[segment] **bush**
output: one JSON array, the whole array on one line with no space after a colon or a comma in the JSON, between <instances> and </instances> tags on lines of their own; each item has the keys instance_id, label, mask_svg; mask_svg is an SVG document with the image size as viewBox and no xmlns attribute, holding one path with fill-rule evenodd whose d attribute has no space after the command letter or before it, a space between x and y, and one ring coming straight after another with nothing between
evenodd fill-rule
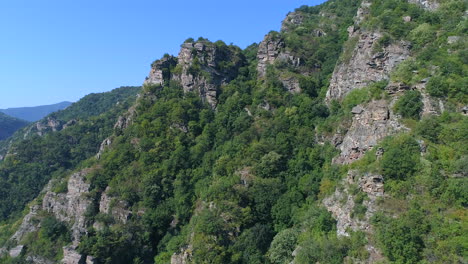
<instances>
[{"instance_id":1,"label":"bush","mask_svg":"<svg viewBox=\"0 0 468 264\"><path fill-rule=\"evenodd\" d=\"M420 118L420 112L422 111L423 105L422 101L421 100L421 95L419 91L415 91L411 90L410 91L406 91L404 95L398 100L395 106L395 111L400 114L403 118L407 118L418 119Z\"/></svg>"},{"instance_id":2,"label":"bush","mask_svg":"<svg viewBox=\"0 0 468 264\"><path fill-rule=\"evenodd\" d=\"M429 81L426 86L426 90L431 96L438 97L446 97L448 94L449 90L449 86L446 82L444 78L440 76L436 76L438 77L432 77Z\"/></svg>"},{"instance_id":3,"label":"bush","mask_svg":"<svg viewBox=\"0 0 468 264\"><path fill-rule=\"evenodd\" d=\"M381 164L382 170L384 176L390 179L404 180L409 177L413 176L418 169L419 165L419 156L420 150L419 145L411 136L405 135L401 137L394 140L390 144L386 144L384 147L385 151L381 160Z\"/></svg>"}]
</instances>

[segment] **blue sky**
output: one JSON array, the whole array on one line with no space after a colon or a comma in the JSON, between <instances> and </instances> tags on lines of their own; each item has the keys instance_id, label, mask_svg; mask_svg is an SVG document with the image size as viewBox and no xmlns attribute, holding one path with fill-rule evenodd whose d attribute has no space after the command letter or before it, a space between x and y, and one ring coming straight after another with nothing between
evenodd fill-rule
<instances>
[{"instance_id":1,"label":"blue sky","mask_svg":"<svg viewBox=\"0 0 468 264\"><path fill-rule=\"evenodd\" d=\"M177 55L181 43L189 37L205 37L213 41L222 40L228 44L233 43L243 48L254 42L259 42L271 30L279 30L281 22L287 13L302 5L317 5L325 0L244 0L230 1L200 0L196 1L102 0L47 0L43 1L29 0L0 1L0 108L42 105L68 100L75 101L89 93L108 91L117 87L129 85L140 85L149 71L151 62L167 53Z\"/></svg>"}]
</instances>

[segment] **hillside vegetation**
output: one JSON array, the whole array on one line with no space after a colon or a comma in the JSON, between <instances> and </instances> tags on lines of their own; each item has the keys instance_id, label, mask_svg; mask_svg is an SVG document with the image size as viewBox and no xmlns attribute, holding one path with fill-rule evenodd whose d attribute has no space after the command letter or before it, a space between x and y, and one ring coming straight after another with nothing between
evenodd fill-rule
<instances>
[{"instance_id":1,"label":"hillside vegetation","mask_svg":"<svg viewBox=\"0 0 468 264\"><path fill-rule=\"evenodd\" d=\"M422 1L386 0L359 1L351 0L332 0L315 7L302 6L288 15L280 32L270 32L261 44L253 44L244 50L224 42L190 38L182 45L179 57L167 55L155 62L137 100L108 104L100 110L89 105L102 101L91 96L55 115L65 119L80 118L78 125L18 142L0 167L0 245L4 244L5 252L24 244L18 257L3 256L2 263L21 263L31 256L39 256L56 262L62 259L94 263L449 263L465 263L468 259L468 118L463 111L468 103L467 79L468 59L466 1L452 0L428 1L434 5L424 7ZM58 209L64 201L86 204L71 215ZM19 240L11 235L21 228L20 223L34 227ZM97 155L99 144L106 138L112 141ZM40 192L51 178L50 188ZM352 73L345 76L336 76L343 71Z\"/></svg>"}]
</instances>

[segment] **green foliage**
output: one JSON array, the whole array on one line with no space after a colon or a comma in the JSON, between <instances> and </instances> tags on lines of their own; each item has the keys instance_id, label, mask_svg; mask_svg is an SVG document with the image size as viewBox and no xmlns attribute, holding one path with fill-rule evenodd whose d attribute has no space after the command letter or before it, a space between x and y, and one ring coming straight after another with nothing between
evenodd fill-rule
<instances>
[{"instance_id":1,"label":"green foliage","mask_svg":"<svg viewBox=\"0 0 468 264\"><path fill-rule=\"evenodd\" d=\"M96 154L102 141L113 132L113 127L119 115L133 103L135 98L136 88L120 88L108 93L98 94L88 96L64 110L54 113L52 117L65 121L69 118L78 118L77 123L61 131L48 133L43 136L34 135L24 140L22 134L17 134L12 138L10 151L17 154L7 157L0 165L0 180L2 192L0 192L0 221L12 216L17 216L27 203L36 197L49 180L54 177L59 178L72 171L79 163ZM66 186L58 186L57 191L64 191ZM107 112L102 113L107 107ZM103 114L92 116L99 113Z\"/></svg>"},{"instance_id":2,"label":"green foliage","mask_svg":"<svg viewBox=\"0 0 468 264\"><path fill-rule=\"evenodd\" d=\"M410 90L405 92L403 96L401 96L395 105L395 111L399 113L402 117L406 118L419 119L420 117L420 112L422 111L423 105L420 92L418 91L417 91Z\"/></svg>"},{"instance_id":3,"label":"green foliage","mask_svg":"<svg viewBox=\"0 0 468 264\"><path fill-rule=\"evenodd\" d=\"M423 236L428 230L427 222L424 219L424 215L421 211L413 210L398 219L393 219L377 215L374 220L374 223L377 227L377 236L382 246L384 253L391 261L395 261L397 263L416 263L421 260L422 254L422 250L424 247Z\"/></svg>"},{"instance_id":4,"label":"green foliage","mask_svg":"<svg viewBox=\"0 0 468 264\"><path fill-rule=\"evenodd\" d=\"M447 36L462 35L465 29L461 20L465 5L460 1L443 2L440 10L430 13L403 0L374 0L369 15L360 25L361 30L377 30L383 34L375 49L383 49L402 40L414 41L411 60L404 62L391 74L392 81L413 85L432 75L426 87L428 94L448 100L447 112L438 117L413 120L414 131L388 138L358 162L348 166L330 165L338 150L330 143L318 144L351 121L351 110L354 106L390 97L386 94L387 80L371 83L365 88L353 90L343 101L324 105L323 98L332 72L341 54L341 63L350 58L358 38L348 40L347 27L351 25L360 1L334 0L315 7L303 6L297 10L303 18L302 25L289 25L287 30L269 33L272 38L284 42L284 50L299 59L299 67L293 67L287 62L269 65L265 79L257 79L257 43L243 50L220 41L212 43L202 37L198 40L216 49L222 59L216 63L216 70L233 78L218 89L218 104L214 110L194 93L184 93L180 84L170 79L162 85L145 86L134 108L137 113L127 129L115 131L112 146L98 159L87 159L96 153L102 140L112 134L116 119L136 98L119 89L103 98L86 97L88 101L75 104L72 110L55 115L62 120L77 119L78 123L64 130L13 144L16 153L0 164L0 212L4 219L15 214L40 191L50 178L64 179L71 171L86 167L94 168L87 178L91 186L89 197L93 203L86 213L87 220L94 220L106 225L100 232L90 227L79 246L81 254L94 256L101 263L168 263L173 255L184 250L194 263L291 263L295 249L297 263L338 263L368 259L367 237L380 248L389 260L398 263L415 263L420 262L455 263L466 253L467 159L467 117L452 112L466 102L466 68L461 44L446 45ZM359 232L349 232L350 237L336 237L336 220L323 206L321 199L333 193L349 169L382 174L385 180L385 196L380 200L382 212L374 218L375 237ZM57 259L66 233L62 223L45 217L43 229L31 236L28 246L35 252ZM123 201L133 213L125 224L109 215L98 212L99 198L108 187L113 199ZM404 117L419 119L421 94L408 90L397 103L396 110ZM203 58L206 54L193 50L197 55L189 70L191 74L206 77L208 82L217 77L206 72ZM353 193L355 206L351 216L362 219L368 209L363 205L368 196L356 187ZM297 78L303 93L293 94L284 90L282 77ZM10 226L0 226L2 242L14 232ZM181 74L181 65L166 70L165 75ZM53 191L66 192L65 181L58 181ZM375 157L377 147L383 147L383 156ZM412 16L412 22L404 22L402 16Z\"/></svg>"},{"instance_id":5,"label":"green foliage","mask_svg":"<svg viewBox=\"0 0 468 264\"><path fill-rule=\"evenodd\" d=\"M5 139L12 135L14 132L20 129L28 124L28 123L29 122L12 117L0 112L0 141Z\"/></svg>"},{"instance_id":6,"label":"green foliage","mask_svg":"<svg viewBox=\"0 0 468 264\"><path fill-rule=\"evenodd\" d=\"M417 142L411 137L407 135L404 135L386 144L384 142L384 147L385 151L381 161L382 170L384 177L388 177L389 179L404 180L411 177L415 174L418 169L420 148Z\"/></svg>"}]
</instances>

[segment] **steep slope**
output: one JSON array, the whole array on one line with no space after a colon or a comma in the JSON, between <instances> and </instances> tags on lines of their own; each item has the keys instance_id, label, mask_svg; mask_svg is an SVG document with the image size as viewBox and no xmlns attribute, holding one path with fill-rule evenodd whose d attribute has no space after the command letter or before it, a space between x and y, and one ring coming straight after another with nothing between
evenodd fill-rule
<instances>
[{"instance_id":1,"label":"steep slope","mask_svg":"<svg viewBox=\"0 0 468 264\"><path fill-rule=\"evenodd\" d=\"M66 108L73 103L65 101L58 103L49 105L45 105L33 107L21 107L4 109L0 109L0 111L6 114L14 117L32 122L37 121L43 118L49 114Z\"/></svg>"},{"instance_id":2,"label":"steep slope","mask_svg":"<svg viewBox=\"0 0 468 264\"><path fill-rule=\"evenodd\" d=\"M140 88L136 87L123 87L107 93L91 95L84 98L67 109L54 113L43 119L17 132L9 140L1 142L3 148L1 156L4 161L0 163L0 177L2 192L0 199L0 219L4 220L9 217L14 219L21 211L27 202L35 198L50 179L54 177L58 177L73 169L82 161L96 154L102 141L112 133L113 126L118 116L130 106Z\"/></svg>"},{"instance_id":3,"label":"steep slope","mask_svg":"<svg viewBox=\"0 0 468 264\"><path fill-rule=\"evenodd\" d=\"M205 39L189 39L182 45L178 57L167 55L154 62L138 99L127 111L114 120L113 131L107 133L99 149L95 147L87 160L72 164L71 169L50 180L37 199L30 203L23 220L2 226L4 244L2 261L7 263L15 261L82 263L465 263L467 248L467 139L468 120L464 112L467 104L466 77L466 1L422 1L382 0L364 1L334 0L315 7L302 7L287 15L280 32L270 32L261 43L243 50L220 41L213 43Z\"/></svg>"},{"instance_id":4,"label":"steep slope","mask_svg":"<svg viewBox=\"0 0 468 264\"><path fill-rule=\"evenodd\" d=\"M12 135L14 132L20 129L28 124L28 122L23 120L22 120L0 113L0 141L5 139Z\"/></svg>"}]
</instances>

